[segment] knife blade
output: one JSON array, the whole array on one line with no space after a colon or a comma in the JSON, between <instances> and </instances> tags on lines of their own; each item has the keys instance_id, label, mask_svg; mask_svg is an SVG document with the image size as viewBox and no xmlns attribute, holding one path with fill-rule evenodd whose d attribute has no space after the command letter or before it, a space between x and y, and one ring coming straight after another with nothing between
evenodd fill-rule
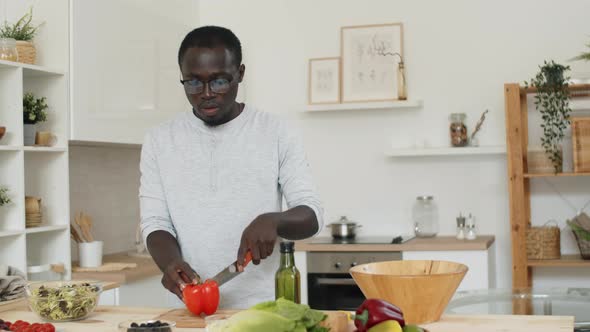
<instances>
[{"instance_id":1,"label":"knife blade","mask_svg":"<svg viewBox=\"0 0 590 332\"><path fill-rule=\"evenodd\" d=\"M233 279L238 275L243 272L238 271L237 265L237 261L236 261L225 268L211 279L215 281L220 286ZM251 262L252 258L251 252L248 251L244 259L244 268Z\"/></svg>"}]
</instances>

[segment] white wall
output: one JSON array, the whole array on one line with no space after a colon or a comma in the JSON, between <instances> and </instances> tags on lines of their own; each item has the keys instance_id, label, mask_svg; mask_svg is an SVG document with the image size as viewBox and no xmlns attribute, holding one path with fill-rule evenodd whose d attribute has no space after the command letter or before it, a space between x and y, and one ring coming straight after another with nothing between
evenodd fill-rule
<instances>
[{"instance_id":1,"label":"white wall","mask_svg":"<svg viewBox=\"0 0 590 332\"><path fill-rule=\"evenodd\" d=\"M384 157L383 150L392 144L402 147L424 139L434 146L447 145L448 114L454 112L468 113L468 124L473 126L485 108L491 110L479 138L482 145L505 144L503 83L521 82L532 77L545 58L563 62L582 51L588 41L590 1L470 1L466 0L428 1L375 0L371 1L316 0L258 0L242 1L200 1L200 23L226 26L234 30L243 43L246 68L245 84L248 88L245 100L264 110L284 114L300 126L317 183L326 208L326 221L344 214L365 225L363 234L391 234L411 231L411 208L416 195L433 194L439 206L442 234L453 234L456 216L461 212L475 213L481 234L495 234L497 241L497 286L508 287L511 283L511 268L506 167L505 157L491 156L399 160ZM307 58L338 56L340 48L339 33L340 26L403 22L409 98L424 99L423 109L390 111L359 111L335 113L301 114L306 104ZM535 224L543 224L547 218L563 219L571 215L561 200L543 188L542 180L533 184L533 219ZM589 179L553 180L575 205L588 198ZM570 63L576 73L590 72L588 63ZM564 252L575 251L568 232L564 237ZM536 284L551 283L550 272ZM582 283L588 278L576 278L572 271L573 279Z\"/></svg>"},{"instance_id":2,"label":"white wall","mask_svg":"<svg viewBox=\"0 0 590 332\"><path fill-rule=\"evenodd\" d=\"M136 227L139 221L139 208L138 193L140 172L139 171L140 149L134 148L90 147L70 146L70 189L71 201L70 205L72 221L77 212L82 211L91 216L94 222L93 235L97 240L104 241L104 249L105 253L121 252L135 249L134 243ZM77 258L78 251L73 246L72 257Z\"/></svg>"}]
</instances>

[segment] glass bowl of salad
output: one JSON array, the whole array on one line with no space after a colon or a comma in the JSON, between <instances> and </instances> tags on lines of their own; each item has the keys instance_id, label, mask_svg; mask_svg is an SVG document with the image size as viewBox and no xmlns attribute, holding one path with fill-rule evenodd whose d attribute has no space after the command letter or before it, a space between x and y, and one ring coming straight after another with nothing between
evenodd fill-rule
<instances>
[{"instance_id":1,"label":"glass bowl of salad","mask_svg":"<svg viewBox=\"0 0 590 332\"><path fill-rule=\"evenodd\" d=\"M80 320L89 316L97 306L102 289L101 283L97 281L81 280L73 281L30 282L26 286L26 295L29 307L34 312L43 320L53 322L60 322Z\"/></svg>"}]
</instances>

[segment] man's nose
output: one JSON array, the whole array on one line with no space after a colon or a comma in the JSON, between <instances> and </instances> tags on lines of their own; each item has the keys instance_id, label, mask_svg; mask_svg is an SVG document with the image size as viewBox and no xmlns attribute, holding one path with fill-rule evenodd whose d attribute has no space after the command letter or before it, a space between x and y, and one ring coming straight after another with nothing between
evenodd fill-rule
<instances>
[{"instance_id":1,"label":"man's nose","mask_svg":"<svg viewBox=\"0 0 590 332\"><path fill-rule=\"evenodd\" d=\"M213 91L212 93L211 89L209 85L209 82L205 82L204 85L203 91L202 93L202 97L206 99L210 99L215 97Z\"/></svg>"}]
</instances>

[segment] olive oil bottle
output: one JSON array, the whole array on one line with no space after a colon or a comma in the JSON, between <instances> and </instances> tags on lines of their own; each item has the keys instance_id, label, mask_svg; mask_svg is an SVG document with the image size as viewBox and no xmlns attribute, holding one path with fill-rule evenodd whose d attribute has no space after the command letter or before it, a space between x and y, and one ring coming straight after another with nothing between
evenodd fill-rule
<instances>
[{"instance_id":1,"label":"olive oil bottle","mask_svg":"<svg viewBox=\"0 0 590 332\"><path fill-rule=\"evenodd\" d=\"M275 298L277 299L282 297L299 304L301 300L300 291L300 273L295 265L294 254L294 242L280 242L280 265L275 276Z\"/></svg>"}]
</instances>

